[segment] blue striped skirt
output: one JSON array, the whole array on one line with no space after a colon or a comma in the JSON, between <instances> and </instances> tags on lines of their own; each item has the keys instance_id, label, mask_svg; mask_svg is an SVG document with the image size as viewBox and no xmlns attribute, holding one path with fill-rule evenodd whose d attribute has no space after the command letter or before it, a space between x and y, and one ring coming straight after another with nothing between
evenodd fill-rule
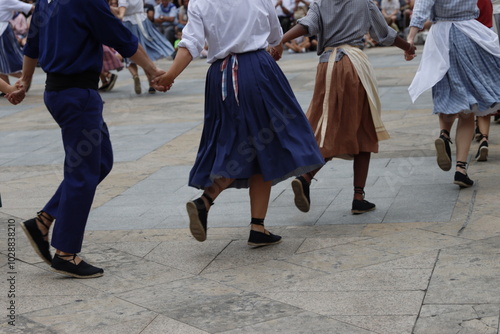
<instances>
[{"instance_id":1,"label":"blue striped skirt","mask_svg":"<svg viewBox=\"0 0 500 334\"><path fill-rule=\"evenodd\" d=\"M125 21L124 24L138 39L140 44L142 45L149 57L153 61L170 56L174 53L174 48L170 42L158 31L150 20L146 18L143 22L144 29L148 36L147 37L142 34L140 29L137 24L133 24L129 21Z\"/></svg>"},{"instance_id":2,"label":"blue striped skirt","mask_svg":"<svg viewBox=\"0 0 500 334\"><path fill-rule=\"evenodd\" d=\"M237 55L238 68L236 72L237 85L233 84L232 63L234 56L230 56L224 81L221 67L223 60L215 61L208 70L205 91L205 115L203 132L196 160L190 174L189 185L200 190L213 185L215 179L222 177L236 179L230 187L245 188L249 186L249 177L261 174L265 181L271 181L275 184L290 177L305 173L324 165L324 160L318 147L310 125L295 97L286 78L272 57L264 49ZM223 100L223 91L226 96Z\"/></svg>"},{"instance_id":3,"label":"blue striped skirt","mask_svg":"<svg viewBox=\"0 0 500 334\"><path fill-rule=\"evenodd\" d=\"M19 72L22 70L23 58L22 50L18 43L13 31L9 25L4 32L0 37L0 74L9 74Z\"/></svg>"},{"instance_id":4,"label":"blue striped skirt","mask_svg":"<svg viewBox=\"0 0 500 334\"><path fill-rule=\"evenodd\" d=\"M433 114L456 114L463 111L471 111L480 116L494 113L500 109L500 86L498 83L500 76L500 59L487 52L467 36L458 28L452 25L450 32L450 67L446 75L432 88L432 92L434 104Z\"/></svg>"}]
</instances>

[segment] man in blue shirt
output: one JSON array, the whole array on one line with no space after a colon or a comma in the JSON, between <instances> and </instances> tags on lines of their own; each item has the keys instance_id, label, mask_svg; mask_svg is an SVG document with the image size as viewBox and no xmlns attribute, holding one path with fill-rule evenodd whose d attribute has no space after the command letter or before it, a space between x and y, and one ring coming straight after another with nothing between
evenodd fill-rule
<instances>
[{"instance_id":1,"label":"man in blue shirt","mask_svg":"<svg viewBox=\"0 0 500 334\"><path fill-rule=\"evenodd\" d=\"M175 28L178 22L178 11L177 7L173 4L171 0L162 0L160 4L155 7L154 21L160 31L173 46L175 39Z\"/></svg>"},{"instance_id":2,"label":"man in blue shirt","mask_svg":"<svg viewBox=\"0 0 500 334\"><path fill-rule=\"evenodd\" d=\"M102 44L112 47L124 57L129 57L144 69L150 80L164 72L158 69L150 60L136 38L110 11L109 6L105 0L39 0L36 4L24 53L23 74L17 86L26 90L30 85L37 61L47 74L46 87L44 98L47 108L60 127L65 154L64 169L64 178L55 194L35 218L20 223L35 250L53 271L78 278L89 278L103 276L103 270L85 262L77 255L81 250L85 227L97 186L110 172L113 162L112 149L107 128L102 116L103 103L97 90L100 72L102 67ZM50 253L47 232L55 219L51 243L56 251L53 259Z\"/></svg>"}]
</instances>

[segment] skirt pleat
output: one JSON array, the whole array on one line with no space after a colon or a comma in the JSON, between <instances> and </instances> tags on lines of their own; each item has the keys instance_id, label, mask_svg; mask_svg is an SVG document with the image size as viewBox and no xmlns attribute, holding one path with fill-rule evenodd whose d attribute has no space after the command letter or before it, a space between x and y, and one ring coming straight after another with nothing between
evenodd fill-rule
<instances>
[{"instance_id":1,"label":"skirt pleat","mask_svg":"<svg viewBox=\"0 0 500 334\"><path fill-rule=\"evenodd\" d=\"M143 35L138 25L127 21L124 22L124 25L138 38L139 42L143 47L151 60L154 61L171 56L174 52L174 48L170 42L155 28L152 22L148 19L143 21L144 29L148 36L147 37Z\"/></svg>"},{"instance_id":2,"label":"skirt pleat","mask_svg":"<svg viewBox=\"0 0 500 334\"><path fill-rule=\"evenodd\" d=\"M348 56L344 55L334 66L331 78L331 87L329 95L327 127L323 145L320 149L325 158L331 158L335 157L349 159L361 152L378 152L378 141L366 92ZM308 110L307 116L315 133L323 114L323 104L325 96L326 78L328 62L323 62L318 64L315 86L312 101ZM320 130L315 137L320 143Z\"/></svg>"},{"instance_id":3,"label":"skirt pleat","mask_svg":"<svg viewBox=\"0 0 500 334\"><path fill-rule=\"evenodd\" d=\"M433 113L454 114L464 111L471 111L479 116L494 113L500 109L500 86L497 79L500 78L500 59L487 52L455 26L452 26L450 32L450 67L446 75L434 86L432 90L434 105Z\"/></svg>"},{"instance_id":4,"label":"skirt pleat","mask_svg":"<svg viewBox=\"0 0 500 334\"><path fill-rule=\"evenodd\" d=\"M0 74L9 74L19 72L22 70L23 58L22 50L18 43L13 31L9 25L4 32L0 37Z\"/></svg>"},{"instance_id":5,"label":"skirt pleat","mask_svg":"<svg viewBox=\"0 0 500 334\"><path fill-rule=\"evenodd\" d=\"M228 62L226 86L228 98L222 99L222 83L221 60L214 62L208 70L206 82L204 127L196 160L190 174L189 185L201 189L211 186L215 179L223 177L236 179L230 187L245 188L249 186L249 178L254 175L261 174L265 181L271 181L275 184L290 177L306 173L323 165L324 161L319 151L310 126L286 78L277 64L267 52L262 50L237 55L238 65L237 75L238 89L237 101L233 86L231 61Z\"/></svg>"}]
</instances>

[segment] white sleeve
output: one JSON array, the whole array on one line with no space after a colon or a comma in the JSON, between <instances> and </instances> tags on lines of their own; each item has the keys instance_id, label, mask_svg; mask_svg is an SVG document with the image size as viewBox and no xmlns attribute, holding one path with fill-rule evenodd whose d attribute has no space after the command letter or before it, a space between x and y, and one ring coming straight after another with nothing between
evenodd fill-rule
<instances>
[{"instance_id":1,"label":"white sleeve","mask_svg":"<svg viewBox=\"0 0 500 334\"><path fill-rule=\"evenodd\" d=\"M183 47L187 48L193 58L195 58L199 56L205 44L205 38L203 21L199 13L192 9L194 6L189 5L188 10L188 22L182 31L182 38L178 45L179 47Z\"/></svg>"}]
</instances>

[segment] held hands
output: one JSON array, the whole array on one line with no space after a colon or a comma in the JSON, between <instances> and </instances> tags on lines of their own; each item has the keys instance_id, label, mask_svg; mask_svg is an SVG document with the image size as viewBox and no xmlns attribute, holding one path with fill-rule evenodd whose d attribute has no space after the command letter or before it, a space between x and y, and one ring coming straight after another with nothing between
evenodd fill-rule
<instances>
[{"instance_id":1,"label":"held hands","mask_svg":"<svg viewBox=\"0 0 500 334\"><path fill-rule=\"evenodd\" d=\"M154 88L160 91L165 92L171 89L172 86L174 82L174 77L167 72L162 71L164 72L160 75L152 79L151 82Z\"/></svg>"},{"instance_id":2,"label":"held hands","mask_svg":"<svg viewBox=\"0 0 500 334\"><path fill-rule=\"evenodd\" d=\"M283 45L281 44L275 46L270 48L269 50L270 54L273 58L276 62L277 61L282 57L283 49Z\"/></svg>"},{"instance_id":3,"label":"held hands","mask_svg":"<svg viewBox=\"0 0 500 334\"><path fill-rule=\"evenodd\" d=\"M404 56L406 61L410 61L414 59L416 57L415 50L416 52L416 48L413 43L413 42L409 42L410 46L411 47L407 50L405 50Z\"/></svg>"},{"instance_id":4,"label":"held hands","mask_svg":"<svg viewBox=\"0 0 500 334\"><path fill-rule=\"evenodd\" d=\"M146 72L147 77L150 82L152 87L157 90L163 92L165 92L171 88L171 85L169 86L162 85L157 83L157 79L163 76L166 72L163 70L156 68L151 72Z\"/></svg>"},{"instance_id":5,"label":"held hands","mask_svg":"<svg viewBox=\"0 0 500 334\"><path fill-rule=\"evenodd\" d=\"M26 82L21 79L16 82L15 86L15 90L9 93L5 96L8 100L12 104L16 105L20 103L24 100L26 93L26 87L30 87L29 86Z\"/></svg>"}]
</instances>

